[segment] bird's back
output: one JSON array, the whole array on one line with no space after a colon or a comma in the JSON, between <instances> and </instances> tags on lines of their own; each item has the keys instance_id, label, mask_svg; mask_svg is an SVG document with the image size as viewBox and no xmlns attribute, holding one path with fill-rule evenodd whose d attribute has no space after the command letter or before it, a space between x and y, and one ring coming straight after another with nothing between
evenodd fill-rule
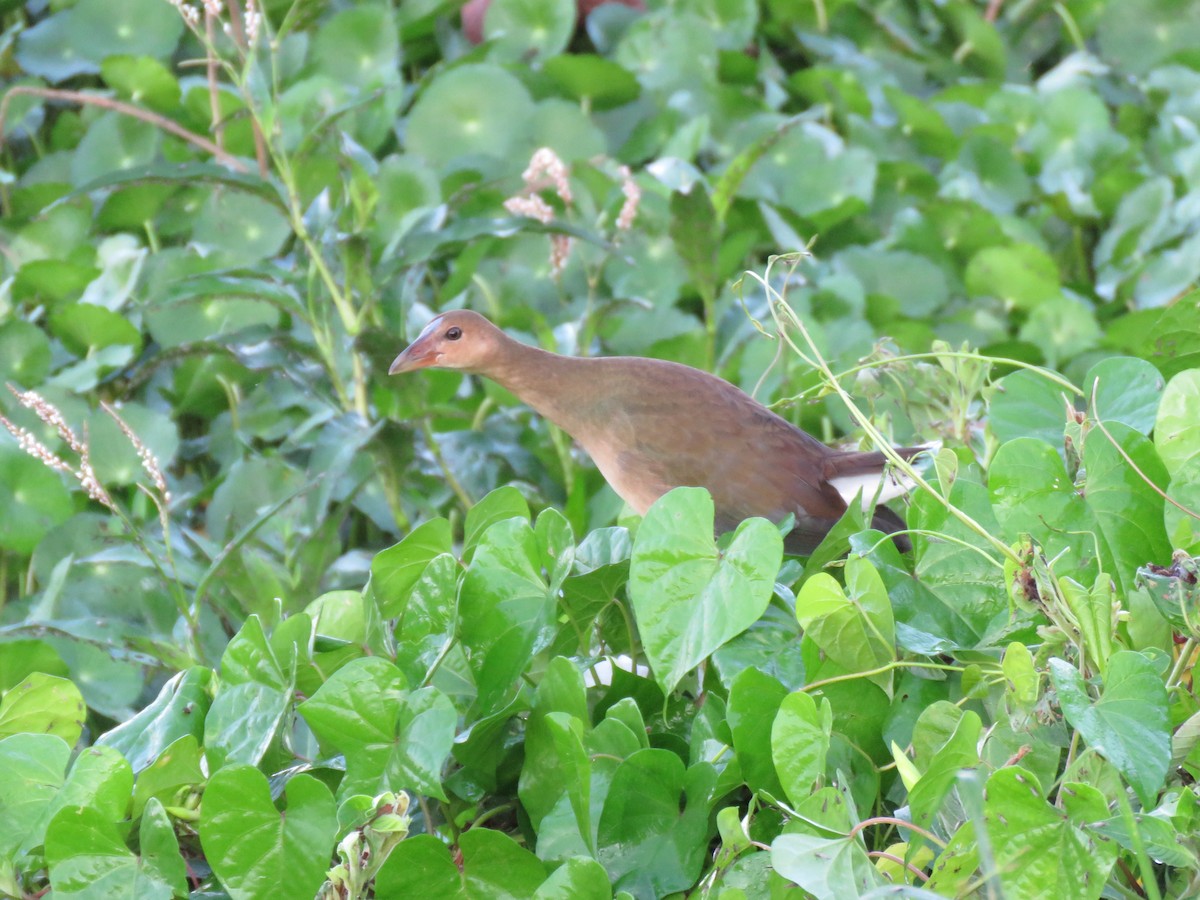
<instances>
[{"instance_id":1,"label":"bird's back","mask_svg":"<svg viewBox=\"0 0 1200 900\"><path fill-rule=\"evenodd\" d=\"M587 450L612 486L635 509L643 514L654 500L675 486L701 486L713 496L719 532L730 529L749 516L762 516L776 522L794 514L797 525L788 548L807 553L846 509L840 494L828 481L838 454L722 379L675 362L621 357L589 360L581 370L595 389L571 391L572 396L588 400L551 416Z\"/></svg>"}]
</instances>

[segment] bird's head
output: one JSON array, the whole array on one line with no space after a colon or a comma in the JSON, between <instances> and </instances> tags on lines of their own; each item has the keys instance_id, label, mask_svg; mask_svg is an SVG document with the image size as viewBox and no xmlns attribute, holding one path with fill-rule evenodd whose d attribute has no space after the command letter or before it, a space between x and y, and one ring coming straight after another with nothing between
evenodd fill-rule
<instances>
[{"instance_id":1,"label":"bird's head","mask_svg":"<svg viewBox=\"0 0 1200 900\"><path fill-rule=\"evenodd\" d=\"M476 373L484 371L500 350L503 334L483 316L468 310L456 310L439 315L429 322L416 339L394 360L389 369L389 376L429 367L444 368Z\"/></svg>"}]
</instances>

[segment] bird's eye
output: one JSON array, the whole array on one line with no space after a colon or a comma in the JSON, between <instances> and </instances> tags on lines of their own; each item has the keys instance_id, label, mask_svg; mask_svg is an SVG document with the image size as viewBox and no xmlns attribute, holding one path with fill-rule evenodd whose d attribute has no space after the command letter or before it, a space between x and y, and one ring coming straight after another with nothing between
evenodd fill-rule
<instances>
[{"instance_id":1,"label":"bird's eye","mask_svg":"<svg viewBox=\"0 0 1200 900\"><path fill-rule=\"evenodd\" d=\"M446 339L453 341L459 340L462 336L462 329L456 326L447 330L445 334Z\"/></svg>"}]
</instances>

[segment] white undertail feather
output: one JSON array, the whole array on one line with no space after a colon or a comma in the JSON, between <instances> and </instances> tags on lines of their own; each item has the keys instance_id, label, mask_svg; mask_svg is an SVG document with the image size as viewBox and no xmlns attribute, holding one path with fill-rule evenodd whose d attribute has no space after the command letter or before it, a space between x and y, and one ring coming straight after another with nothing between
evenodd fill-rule
<instances>
[{"instance_id":1,"label":"white undertail feather","mask_svg":"<svg viewBox=\"0 0 1200 900\"><path fill-rule=\"evenodd\" d=\"M853 502L855 497L861 490L861 502L864 512L871 513L877 504L885 503L909 493L916 484L896 468L889 466L884 472L842 476L829 480L848 505ZM936 454L941 446L941 441L923 445L932 454ZM923 454L914 463L919 470L924 467L920 464L930 457Z\"/></svg>"}]
</instances>

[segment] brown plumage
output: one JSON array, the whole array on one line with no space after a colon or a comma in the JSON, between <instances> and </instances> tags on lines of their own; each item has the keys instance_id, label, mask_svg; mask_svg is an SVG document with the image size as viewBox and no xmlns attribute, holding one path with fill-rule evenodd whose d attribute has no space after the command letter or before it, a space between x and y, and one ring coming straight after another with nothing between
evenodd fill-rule
<instances>
[{"instance_id":1,"label":"brown plumage","mask_svg":"<svg viewBox=\"0 0 1200 900\"><path fill-rule=\"evenodd\" d=\"M887 461L880 452L845 452L831 449L717 376L678 363L638 357L580 358L563 356L515 342L482 316L470 311L454 311L437 316L390 366L389 375L430 367L454 369L491 378L569 434L586 450L613 489L640 515L669 489L680 486L707 487L715 504L717 533L735 528L745 518L759 515L777 523L794 513L796 526L784 542L788 553L809 554L847 509L834 481L881 474ZM900 516L878 505L871 526L890 534L905 527ZM920 452L920 447L897 450L906 459ZM896 543L908 547L902 535Z\"/></svg>"}]
</instances>

